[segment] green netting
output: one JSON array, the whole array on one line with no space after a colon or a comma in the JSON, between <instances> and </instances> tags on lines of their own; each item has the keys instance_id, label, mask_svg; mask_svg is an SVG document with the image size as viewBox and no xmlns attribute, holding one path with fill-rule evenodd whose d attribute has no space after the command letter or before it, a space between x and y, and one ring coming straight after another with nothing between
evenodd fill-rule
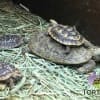
<instances>
[{"instance_id":1,"label":"green netting","mask_svg":"<svg viewBox=\"0 0 100 100\"><path fill-rule=\"evenodd\" d=\"M18 48L16 48L9 50L3 51L5 50L0 50L0 61L9 62L19 69L22 73L24 77L22 79L12 90L9 90L9 88L7 88L4 90L0 91L0 100L2 99L11 100L81 100L99 100L99 97L94 96L85 94L84 96L84 89L91 90L95 88L89 85L88 86L87 75L83 74L78 74L76 70L68 66L58 65L49 61L45 60L27 52L24 55L23 52L23 48L27 48L27 44L24 44ZM27 39L37 30L40 31L46 29L44 28L48 26L48 23L44 20L38 16L31 14L18 7L14 7L10 2L3 2L8 0L2 0L2 3L0 0L0 34L20 34L25 35Z\"/></svg>"}]
</instances>

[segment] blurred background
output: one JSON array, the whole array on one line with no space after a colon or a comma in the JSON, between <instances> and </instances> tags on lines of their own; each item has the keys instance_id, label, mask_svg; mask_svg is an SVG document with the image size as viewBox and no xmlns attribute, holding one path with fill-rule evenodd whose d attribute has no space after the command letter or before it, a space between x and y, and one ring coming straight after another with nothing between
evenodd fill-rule
<instances>
[{"instance_id":1,"label":"blurred background","mask_svg":"<svg viewBox=\"0 0 100 100\"><path fill-rule=\"evenodd\" d=\"M99 22L100 18L100 0L13 0L14 3L17 4L21 3L22 4L29 8L31 12L38 15L48 21L52 18L53 19L57 20L58 22L62 24L75 25L80 33L82 34L89 40L96 45L100 46L100 20Z\"/></svg>"}]
</instances>

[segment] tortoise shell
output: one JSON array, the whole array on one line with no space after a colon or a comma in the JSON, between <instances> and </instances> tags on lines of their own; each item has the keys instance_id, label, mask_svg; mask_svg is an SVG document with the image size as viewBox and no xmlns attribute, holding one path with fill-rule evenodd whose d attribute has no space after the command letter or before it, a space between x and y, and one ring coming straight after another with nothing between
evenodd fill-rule
<instances>
[{"instance_id":1,"label":"tortoise shell","mask_svg":"<svg viewBox=\"0 0 100 100\"><path fill-rule=\"evenodd\" d=\"M90 60L92 56L92 53L83 46L78 47L74 48L72 48L69 54L66 54L66 46L63 45L59 43L53 39L44 32L43 33L39 32L34 33L36 32L34 32L33 36L31 36L29 43L29 48L32 52L33 53L41 57L49 60L56 63L63 64L79 64L84 63Z\"/></svg>"},{"instance_id":2,"label":"tortoise shell","mask_svg":"<svg viewBox=\"0 0 100 100\"><path fill-rule=\"evenodd\" d=\"M75 27L67 26L66 26L59 24L53 20L49 20L51 21L51 23L48 29L48 34L55 40L60 43L64 45L74 45L79 46L83 44L84 43L84 39L76 29Z\"/></svg>"},{"instance_id":3,"label":"tortoise shell","mask_svg":"<svg viewBox=\"0 0 100 100\"><path fill-rule=\"evenodd\" d=\"M12 77L15 77L16 78L21 76L21 74L18 69L17 69L12 65L8 63L2 62L0 62L0 81L4 81Z\"/></svg>"},{"instance_id":4,"label":"tortoise shell","mask_svg":"<svg viewBox=\"0 0 100 100\"><path fill-rule=\"evenodd\" d=\"M12 34L9 34L5 35L0 35L0 49L9 49L14 48L20 46L23 42L22 37L20 35Z\"/></svg>"}]
</instances>

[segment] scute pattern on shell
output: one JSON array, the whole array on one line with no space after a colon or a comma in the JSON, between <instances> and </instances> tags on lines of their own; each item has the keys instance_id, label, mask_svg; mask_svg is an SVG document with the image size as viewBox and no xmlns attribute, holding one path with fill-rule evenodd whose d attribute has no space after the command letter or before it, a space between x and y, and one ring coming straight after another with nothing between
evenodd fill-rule
<instances>
[{"instance_id":1,"label":"scute pattern on shell","mask_svg":"<svg viewBox=\"0 0 100 100\"><path fill-rule=\"evenodd\" d=\"M6 35L0 35L0 49L10 49L16 47L17 47L22 44L22 37L19 35L13 34L10 34Z\"/></svg>"},{"instance_id":2,"label":"scute pattern on shell","mask_svg":"<svg viewBox=\"0 0 100 100\"><path fill-rule=\"evenodd\" d=\"M49 60L56 63L63 64L79 64L84 63L91 59L92 55L91 52L90 52L85 48L84 47L72 48L70 53L68 54L66 54L66 46L62 45L56 41L51 38L51 37L46 34L48 33L43 33L39 32L41 33L34 33L30 40L29 44L29 48L32 52L33 53L41 57Z\"/></svg>"},{"instance_id":3,"label":"scute pattern on shell","mask_svg":"<svg viewBox=\"0 0 100 100\"><path fill-rule=\"evenodd\" d=\"M51 25L48 29L48 33L53 39L62 44L67 45L78 45L79 46L83 44L84 43L84 39L76 29L75 27L60 25L62 24L54 24L56 25Z\"/></svg>"},{"instance_id":4,"label":"scute pattern on shell","mask_svg":"<svg viewBox=\"0 0 100 100\"><path fill-rule=\"evenodd\" d=\"M5 80L11 77L12 74L16 69L14 66L8 63L2 62L0 62L0 81Z\"/></svg>"}]
</instances>

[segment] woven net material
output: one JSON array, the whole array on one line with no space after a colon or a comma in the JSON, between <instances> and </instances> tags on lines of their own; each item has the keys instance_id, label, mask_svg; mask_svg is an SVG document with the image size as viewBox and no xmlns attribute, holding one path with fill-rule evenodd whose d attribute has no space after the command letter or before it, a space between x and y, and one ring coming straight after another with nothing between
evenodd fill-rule
<instances>
[{"instance_id":1,"label":"woven net material","mask_svg":"<svg viewBox=\"0 0 100 100\"><path fill-rule=\"evenodd\" d=\"M84 94L84 90L90 90L94 89L94 87L88 85L87 75L83 74L78 74L76 70L71 67L63 65L58 65L54 63L41 58L28 52L25 52L23 55L23 48L27 48L27 44L24 44L20 46L20 47L9 50L0 50L0 61L9 62L14 65L22 72L23 76L22 80L16 85L15 86L13 89L9 90L9 88L5 88L4 90L0 91L0 99L15 100L81 100L99 100L97 97ZM48 23L44 20L38 16L32 14L24 10L19 7L15 7L9 0L4 0L0 1L0 34L20 34L25 35L25 36L28 40L32 34L37 30L40 31L45 29L48 25Z\"/></svg>"}]
</instances>

